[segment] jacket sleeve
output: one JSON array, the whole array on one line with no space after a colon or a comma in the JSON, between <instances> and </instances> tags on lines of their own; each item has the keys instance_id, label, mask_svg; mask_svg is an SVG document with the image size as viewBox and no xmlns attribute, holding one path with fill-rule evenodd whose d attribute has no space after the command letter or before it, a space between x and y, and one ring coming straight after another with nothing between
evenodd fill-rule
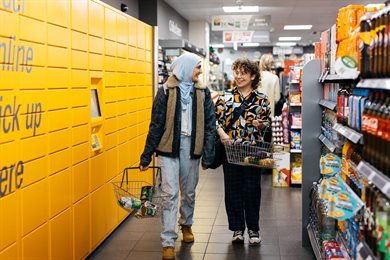
<instances>
[{"instance_id":1,"label":"jacket sleeve","mask_svg":"<svg viewBox=\"0 0 390 260\"><path fill-rule=\"evenodd\" d=\"M215 147L214 147L216 131L216 120L215 107L213 102L211 96L209 89L205 89L205 98L204 105L205 117L204 142L204 146L202 160L202 164L206 166L211 165L214 159Z\"/></svg>"},{"instance_id":2,"label":"jacket sleeve","mask_svg":"<svg viewBox=\"0 0 390 260\"><path fill-rule=\"evenodd\" d=\"M140 159L140 165L145 166L149 165L152 159L152 156L161 139L164 132L166 116L167 102L168 99L166 94L164 92L164 88L160 87L154 100L153 105L151 117L151 121L149 126L149 130L144 149Z\"/></svg>"}]
</instances>

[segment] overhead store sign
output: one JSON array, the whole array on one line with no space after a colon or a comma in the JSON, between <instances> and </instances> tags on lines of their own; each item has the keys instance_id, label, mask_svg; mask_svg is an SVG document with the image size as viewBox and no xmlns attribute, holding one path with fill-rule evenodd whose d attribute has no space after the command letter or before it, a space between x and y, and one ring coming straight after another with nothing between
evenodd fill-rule
<instances>
[{"instance_id":1,"label":"overhead store sign","mask_svg":"<svg viewBox=\"0 0 390 260\"><path fill-rule=\"evenodd\" d=\"M169 20L169 31L180 37L182 37L182 29L174 22L175 21Z\"/></svg>"},{"instance_id":2,"label":"overhead store sign","mask_svg":"<svg viewBox=\"0 0 390 260\"><path fill-rule=\"evenodd\" d=\"M253 15L224 15L220 16L213 16L212 19L212 30L215 31L236 30L248 30L249 22L252 16Z\"/></svg>"},{"instance_id":3,"label":"overhead store sign","mask_svg":"<svg viewBox=\"0 0 390 260\"><path fill-rule=\"evenodd\" d=\"M224 31L223 34L223 41L224 43L243 42L252 42L254 31Z\"/></svg>"},{"instance_id":4,"label":"overhead store sign","mask_svg":"<svg viewBox=\"0 0 390 260\"><path fill-rule=\"evenodd\" d=\"M215 31L236 31L234 30L253 31L264 30L270 26L270 15L263 16L255 15L221 15L217 16L212 16L212 30Z\"/></svg>"}]
</instances>

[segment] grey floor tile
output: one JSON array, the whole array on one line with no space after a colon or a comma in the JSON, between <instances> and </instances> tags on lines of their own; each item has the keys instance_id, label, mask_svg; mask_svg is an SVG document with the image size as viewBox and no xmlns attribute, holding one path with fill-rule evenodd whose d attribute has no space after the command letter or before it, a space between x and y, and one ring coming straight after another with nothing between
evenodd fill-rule
<instances>
[{"instance_id":1,"label":"grey floor tile","mask_svg":"<svg viewBox=\"0 0 390 260\"><path fill-rule=\"evenodd\" d=\"M209 242L210 234L206 233L194 233L195 242L198 243L198 242L203 243L207 243Z\"/></svg>"},{"instance_id":2,"label":"grey floor tile","mask_svg":"<svg viewBox=\"0 0 390 260\"><path fill-rule=\"evenodd\" d=\"M234 233L228 229L228 225L214 225L212 230L212 234L228 234L232 235Z\"/></svg>"},{"instance_id":3,"label":"grey floor tile","mask_svg":"<svg viewBox=\"0 0 390 260\"><path fill-rule=\"evenodd\" d=\"M182 253L178 252L180 253L176 253L175 260L203 260L204 256L204 254L194 253Z\"/></svg>"},{"instance_id":4,"label":"grey floor tile","mask_svg":"<svg viewBox=\"0 0 390 260\"><path fill-rule=\"evenodd\" d=\"M160 232L145 232L140 240L147 241L161 241L160 238Z\"/></svg>"},{"instance_id":5,"label":"grey floor tile","mask_svg":"<svg viewBox=\"0 0 390 260\"><path fill-rule=\"evenodd\" d=\"M149 241L139 240L133 249L133 251L153 252L160 252L162 251L162 247L161 242L157 241Z\"/></svg>"},{"instance_id":6,"label":"grey floor tile","mask_svg":"<svg viewBox=\"0 0 390 260\"><path fill-rule=\"evenodd\" d=\"M204 260L254 260L252 259L261 260L280 260L280 256L279 255L273 256L267 256L257 255L255 259L253 255L237 254L206 254L204 258Z\"/></svg>"},{"instance_id":7,"label":"grey floor tile","mask_svg":"<svg viewBox=\"0 0 390 260\"><path fill-rule=\"evenodd\" d=\"M195 226L195 224L192 228L192 231L195 233L211 233L212 229L213 226L211 225L207 225Z\"/></svg>"},{"instance_id":8,"label":"grey floor tile","mask_svg":"<svg viewBox=\"0 0 390 260\"><path fill-rule=\"evenodd\" d=\"M129 254L126 259L127 260L141 259L144 260L152 260L161 259L162 257L162 248L161 251L157 252L146 252L134 251Z\"/></svg>"},{"instance_id":9,"label":"grey floor tile","mask_svg":"<svg viewBox=\"0 0 390 260\"><path fill-rule=\"evenodd\" d=\"M230 243L215 243L209 242L206 250L206 254L230 254L234 253L241 254L245 254L246 250L246 249L245 245L238 245Z\"/></svg>"},{"instance_id":10,"label":"grey floor tile","mask_svg":"<svg viewBox=\"0 0 390 260\"><path fill-rule=\"evenodd\" d=\"M100 253L99 254L90 256L88 259L99 260L122 260L126 259L126 258L129 254L129 252L125 253L125 252L105 251L104 251Z\"/></svg>"},{"instance_id":11,"label":"grey floor tile","mask_svg":"<svg viewBox=\"0 0 390 260\"><path fill-rule=\"evenodd\" d=\"M212 243L231 243L232 237L232 233L229 234L219 233L220 234L216 233L217 234L212 233L210 236L209 242Z\"/></svg>"},{"instance_id":12,"label":"grey floor tile","mask_svg":"<svg viewBox=\"0 0 390 260\"><path fill-rule=\"evenodd\" d=\"M196 213L195 216L193 226L210 226L214 224L215 220L215 218L196 218Z\"/></svg>"},{"instance_id":13,"label":"grey floor tile","mask_svg":"<svg viewBox=\"0 0 390 260\"><path fill-rule=\"evenodd\" d=\"M187 253L199 253L204 254L206 250L207 246L207 243L202 243L198 242L194 243L190 243L176 242L175 247L176 252Z\"/></svg>"}]
</instances>

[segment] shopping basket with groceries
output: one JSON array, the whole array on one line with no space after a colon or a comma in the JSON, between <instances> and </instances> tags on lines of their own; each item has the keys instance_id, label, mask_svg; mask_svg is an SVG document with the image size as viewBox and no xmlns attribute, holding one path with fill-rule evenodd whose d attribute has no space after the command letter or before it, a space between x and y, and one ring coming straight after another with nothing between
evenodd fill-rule
<instances>
[{"instance_id":1,"label":"shopping basket with groceries","mask_svg":"<svg viewBox=\"0 0 390 260\"><path fill-rule=\"evenodd\" d=\"M239 138L237 139L230 139L223 142L225 148L227 161L232 164L247 166L257 167L262 168L276 168L275 161L280 159L276 156L273 155L283 151L283 146L274 144L272 141L270 142L265 141L266 134L268 130L268 126L262 133L262 137L260 141L245 141Z\"/></svg>"},{"instance_id":2,"label":"shopping basket with groceries","mask_svg":"<svg viewBox=\"0 0 390 260\"><path fill-rule=\"evenodd\" d=\"M165 196L163 192L161 192L160 188L143 180L139 180L132 178L130 181L128 175L130 171L140 171L139 167L128 167L123 170L122 178L121 181L116 181L112 182L117 201L120 206L131 213L135 212L135 216L139 218L144 217L154 217L160 215L163 201ZM161 175L161 168L159 167L152 166L148 168L153 170L156 175L153 175L155 181L155 176L160 177Z\"/></svg>"}]
</instances>

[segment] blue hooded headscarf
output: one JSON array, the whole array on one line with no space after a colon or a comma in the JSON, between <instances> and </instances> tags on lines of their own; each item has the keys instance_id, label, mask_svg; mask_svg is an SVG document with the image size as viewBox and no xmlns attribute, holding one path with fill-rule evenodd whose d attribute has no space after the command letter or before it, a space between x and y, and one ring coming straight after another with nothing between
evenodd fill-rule
<instances>
[{"instance_id":1,"label":"blue hooded headscarf","mask_svg":"<svg viewBox=\"0 0 390 260\"><path fill-rule=\"evenodd\" d=\"M186 53L177 58L171 65L171 69L176 77L180 82L179 86L180 90L181 98L181 102L184 104L188 104L190 101L190 94L194 83L192 79L193 72L197 64L201 61L200 57L192 53Z\"/></svg>"}]
</instances>

